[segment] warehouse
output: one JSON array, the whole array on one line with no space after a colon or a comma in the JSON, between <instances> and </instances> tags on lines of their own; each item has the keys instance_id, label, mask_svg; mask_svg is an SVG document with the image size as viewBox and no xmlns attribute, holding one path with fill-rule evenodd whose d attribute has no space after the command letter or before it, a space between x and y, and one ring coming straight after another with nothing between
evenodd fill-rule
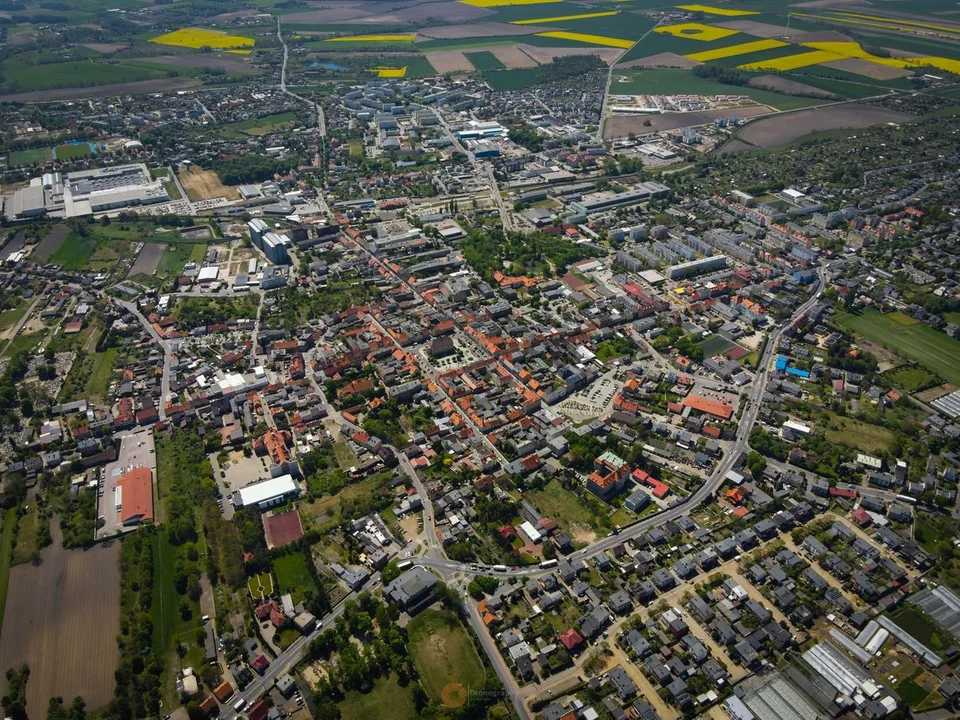
<instances>
[{"instance_id":1,"label":"warehouse","mask_svg":"<svg viewBox=\"0 0 960 720\"><path fill-rule=\"evenodd\" d=\"M236 492L233 499L234 505L238 508L256 505L262 511L283 503L289 499L297 497L301 490L299 483L290 475L286 474L275 478L258 482L242 488Z\"/></svg>"}]
</instances>

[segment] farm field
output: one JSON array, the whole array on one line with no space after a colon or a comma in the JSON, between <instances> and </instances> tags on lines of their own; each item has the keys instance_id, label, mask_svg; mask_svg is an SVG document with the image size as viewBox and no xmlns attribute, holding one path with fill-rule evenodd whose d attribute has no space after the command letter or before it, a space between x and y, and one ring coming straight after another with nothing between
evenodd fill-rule
<instances>
[{"instance_id":1,"label":"farm field","mask_svg":"<svg viewBox=\"0 0 960 720\"><path fill-rule=\"evenodd\" d=\"M151 39L151 42L162 45L198 49L205 47L216 49L243 49L247 52L254 46L255 40L247 37L231 35L226 33L210 29L189 27L180 29Z\"/></svg>"},{"instance_id":2,"label":"farm field","mask_svg":"<svg viewBox=\"0 0 960 720\"><path fill-rule=\"evenodd\" d=\"M79 88L102 85L148 80L163 77L162 70L118 64L107 64L89 60L84 61L52 63L38 65L20 65L7 61L1 65L4 78L0 86L5 92L16 93L64 88Z\"/></svg>"},{"instance_id":3,"label":"farm field","mask_svg":"<svg viewBox=\"0 0 960 720\"><path fill-rule=\"evenodd\" d=\"M427 609L415 617L407 627L411 655L425 690L433 701L443 702L445 690L449 684L456 683L468 692L482 690L485 679L485 670L467 631L456 617L449 612Z\"/></svg>"},{"instance_id":4,"label":"farm field","mask_svg":"<svg viewBox=\"0 0 960 720\"><path fill-rule=\"evenodd\" d=\"M466 57L469 61L477 70L484 71L505 69L506 66L494 55L488 51L482 51L480 52L473 52L465 53Z\"/></svg>"},{"instance_id":5,"label":"farm field","mask_svg":"<svg viewBox=\"0 0 960 720\"><path fill-rule=\"evenodd\" d=\"M494 90L503 91L517 90L535 86L538 82L538 76L534 69L530 68L519 68L510 70L492 71L484 74L484 79Z\"/></svg>"},{"instance_id":6,"label":"farm field","mask_svg":"<svg viewBox=\"0 0 960 720\"><path fill-rule=\"evenodd\" d=\"M58 264L69 270L77 270L82 269L97 248L98 238L92 235L81 236L76 233L71 232L57 250L52 255L49 260L52 264Z\"/></svg>"},{"instance_id":7,"label":"farm field","mask_svg":"<svg viewBox=\"0 0 960 720\"><path fill-rule=\"evenodd\" d=\"M413 699L410 684L406 687L399 685L397 677L391 674L391 676L378 678L369 692L348 691L338 705L343 720L368 720L382 715L385 708L389 708L390 720L414 720L417 716L416 706Z\"/></svg>"},{"instance_id":8,"label":"farm field","mask_svg":"<svg viewBox=\"0 0 960 720\"><path fill-rule=\"evenodd\" d=\"M0 330L5 330L10 328L18 323L30 306L31 302L21 299L17 306L8 310L4 311L0 314Z\"/></svg>"},{"instance_id":9,"label":"farm field","mask_svg":"<svg viewBox=\"0 0 960 720\"><path fill-rule=\"evenodd\" d=\"M112 698L115 684L114 672L120 660L116 637L119 632L119 542L110 542L85 551L63 549L58 522L52 526L53 544L43 550L40 565L26 564L12 570L0 643L0 665L6 668L27 664L32 672L26 688L28 713L40 717L46 710L48 698L56 696L71 698L81 695L90 709L102 707ZM6 692L6 677L1 681Z\"/></svg>"},{"instance_id":10,"label":"farm field","mask_svg":"<svg viewBox=\"0 0 960 720\"><path fill-rule=\"evenodd\" d=\"M127 277L132 277L138 274L152 275L157 270L161 259L165 251L165 246L158 243L149 242L145 243L130 271Z\"/></svg>"},{"instance_id":11,"label":"farm field","mask_svg":"<svg viewBox=\"0 0 960 720\"><path fill-rule=\"evenodd\" d=\"M49 229L43 239L37 245L32 253L32 257L41 262L48 262L52 256L56 253L70 234L70 230L68 226L64 225L56 225Z\"/></svg>"},{"instance_id":12,"label":"farm field","mask_svg":"<svg viewBox=\"0 0 960 720\"><path fill-rule=\"evenodd\" d=\"M914 320L912 324L905 324L892 314L884 315L872 309L868 309L858 314L843 314L836 317L835 322L845 329L852 331L923 366L953 384L960 384L960 366L956 361L960 348L960 342Z\"/></svg>"}]
</instances>

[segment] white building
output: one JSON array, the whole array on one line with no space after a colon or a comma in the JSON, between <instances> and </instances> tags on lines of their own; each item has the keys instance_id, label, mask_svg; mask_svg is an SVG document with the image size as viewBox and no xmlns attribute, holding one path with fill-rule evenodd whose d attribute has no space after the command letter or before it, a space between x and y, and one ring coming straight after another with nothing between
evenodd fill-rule
<instances>
[{"instance_id":1,"label":"white building","mask_svg":"<svg viewBox=\"0 0 960 720\"><path fill-rule=\"evenodd\" d=\"M270 479L258 482L242 488L235 493L233 501L235 506L239 508L256 505L263 511L285 502L289 499L297 497L301 491L300 485L291 475L287 474Z\"/></svg>"}]
</instances>

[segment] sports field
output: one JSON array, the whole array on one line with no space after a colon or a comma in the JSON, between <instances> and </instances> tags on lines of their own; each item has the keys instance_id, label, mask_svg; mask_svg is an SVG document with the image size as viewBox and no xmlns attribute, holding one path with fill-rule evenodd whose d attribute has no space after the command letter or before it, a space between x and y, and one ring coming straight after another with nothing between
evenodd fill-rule
<instances>
[{"instance_id":1,"label":"sports field","mask_svg":"<svg viewBox=\"0 0 960 720\"><path fill-rule=\"evenodd\" d=\"M462 692L478 691L483 689L485 675L483 666L467 631L455 616L449 612L427 609L415 617L407 627L410 651L424 688L434 702L453 704L463 697ZM449 691L453 683L464 689L455 695Z\"/></svg>"},{"instance_id":2,"label":"sports field","mask_svg":"<svg viewBox=\"0 0 960 720\"><path fill-rule=\"evenodd\" d=\"M835 322L844 328L863 336L868 340L917 362L951 383L960 385L960 364L956 361L960 353L960 342L919 322L900 313L882 314L872 309L867 309L857 314L842 314L835 317Z\"/></svg>"}]
</instances>

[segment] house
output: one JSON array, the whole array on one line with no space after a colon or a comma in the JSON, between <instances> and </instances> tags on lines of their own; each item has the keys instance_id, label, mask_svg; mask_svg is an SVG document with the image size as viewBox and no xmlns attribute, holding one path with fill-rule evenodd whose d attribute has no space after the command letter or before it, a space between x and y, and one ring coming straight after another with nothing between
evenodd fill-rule
<instances>
[{"instance_id":1,"label":"house","mask_svg":"<svg viewBox=\"0 0 960 720\"><path fill-rule=\"evenodd\" d=\"M637 692L636 686L625 670L619 664L607 672L607 677L619 696L621 702L626 702L636 696Z\"/></svg>"},{"instance_id":2,"label":"house","mask_svg":"<svg viewBox=\"0 0 960 720\"><path fill-rule=\"evenodd\" d=\"M612 452L607 451L594 460L594 471L587 477L587 489L604 500L609 500L618 494L624 487L630 476L630 468L627 463Z\"/></svg>"},{"instance_id":3,"label":"house","mask_svg":"<svg viewBox=\"0 0 960 720\"><path fill-rule=\"evenodd\" d=\"M573 653L579 650L584 642L584 638L574 629L570 628L558 636L559 642L564 645L568 652Z\"/></svg>"},{"instance_id":4,"label":"house","mask_svg":"<svg viewBox=\"0 0 960 720\"><path fill-rule=\"evenodd\" d=\"M633 603L628 593L623 590L619 590L611 595L608 599L608 604L611 610L618 615L625 615L630 613L633 609Z\"/></svg>"}]
</instances>

